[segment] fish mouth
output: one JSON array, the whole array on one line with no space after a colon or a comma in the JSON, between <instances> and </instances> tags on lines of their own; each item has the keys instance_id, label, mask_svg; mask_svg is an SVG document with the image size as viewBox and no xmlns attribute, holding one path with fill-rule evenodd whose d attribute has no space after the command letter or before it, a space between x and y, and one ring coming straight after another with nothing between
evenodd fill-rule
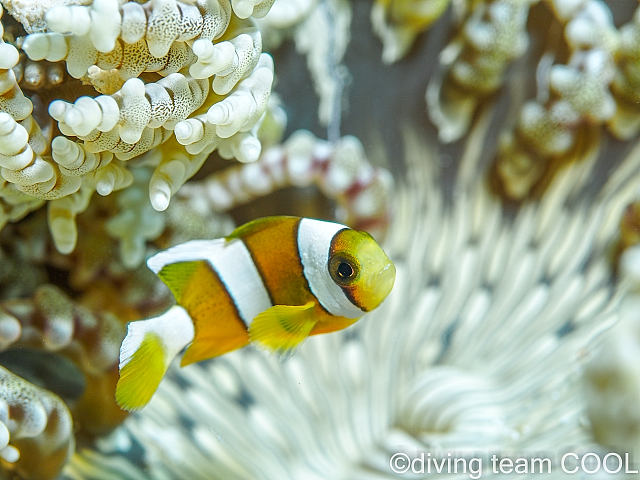
<instances>
[{"instance_id":1,"label":"fish mouth","mask_svg":"<svg viewBox=\"0 0 640 480\"><path fill-rule=\"evenodd\" d=\"M375 309L385 300L392 290L395 281L396 273L396 269L393 263L388 259L384 262L379 263L382 267L372 271L367 277L365 281L357 290L356 297L353 301L362 311L369 312Z\"/></svg>"},{"instance_id":2,"label":"fish mouth","mask_svg":"<svg viewBox=\"0 0 640 480\"><path fill-rule=\"evenodd\" d=\"M394 264L390 260L380 271L378 275L381 277L384 286L388 287L387 296L391 291L395 281L396 273L396 269Z\"/></svg>"},{"instance_id":3,"label":"fish mouth","mask_svg":"<svg viewBox=\"0 0 640 480\"><path fill-rule=\"evenodd\" d=\"M373 276L375 286L375 290L377 294L376 303L376 307L382 303L392 290L395 281L396 273L395 265L389 260L378 272L377 274Z\"/></svg>"}]
</instances>

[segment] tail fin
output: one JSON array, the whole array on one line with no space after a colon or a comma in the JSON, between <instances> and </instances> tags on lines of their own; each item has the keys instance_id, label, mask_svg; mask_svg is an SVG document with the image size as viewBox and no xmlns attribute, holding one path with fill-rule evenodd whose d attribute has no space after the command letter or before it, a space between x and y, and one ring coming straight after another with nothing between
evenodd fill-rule
<instances>
[{"instance_id":1,"label":"tail fin","mask_svg":"<svg viewBox=\"0 0 640 480\"><path fill-rule=\"evenodd\" d=\"M116 389L116 401L122 409L132 411L141 409L149 402L172 361L181 350L194 339L194 328L192 320L184 309L179 306L174 306L162 315L147 320L131 322L128 326L128 331L120 350L120 377Z\"/></svg>"}]
</instances>

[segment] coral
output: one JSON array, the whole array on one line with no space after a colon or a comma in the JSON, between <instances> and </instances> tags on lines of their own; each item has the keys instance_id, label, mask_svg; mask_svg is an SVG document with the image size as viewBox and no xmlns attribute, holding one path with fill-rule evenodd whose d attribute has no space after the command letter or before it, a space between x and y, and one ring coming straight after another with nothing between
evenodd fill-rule
<instances>
[{"instance_id":1,"label":"coral","mask_svg":"<svg viewBox=\"0 0 640 480\"><path fill-rule=\"evenodd\" d=\"M262 148L256 135L264 116L273 80L273 62L262 50L261 35L250 16L263 17L274 2L211 0L154 0L144 3L99 0L83 5L61 4L38 8L25 15L25 7L9 1L8 8L30 34L11 38L14 44L2 43L0 110L1 222L15 221L48 201L51 233L60 252L70 253L78 240L73 218L87 207L93 190L104 196L132 185L131 161L147 153L153 157L164 156L151 180L151 204L160 211L166 209L171 195L203 165L208 155L222 144L242 161L256 161ZM55 130L30 116L33 105L21 90L12 68L16 69L25 88L34 91L47 87L45 110L58 123ZM70 102L67 87L75 79L85 84ZM185 120L194 118L189 126L207 133L206 138L197 138L197 131L185 135ZM71 78L63 81L59 66L64 65ZM175 128L183 142L175 143Z\"/></svg>"},{"instance_id":2,"label":"coral","mask_svg":"<svg viewBox=\"0 0 640 480\"><path fill-rule=\"evenodd\" d=\"M157 279L145 268L131 271L118 262L118 239L109 236L104 225L124 214L119 209L133 192L142 189L141 196L147 202L137 202L158 215L148 204L147 187L151 169L136 169L146 173L137 183L113 196L92 198L93 188L83 186L79 193L49 202L49 222L58 231L80 230L76 248L71 255L59 255L46 236L47 212L42 210L0 231L0 254L3 264L0 280L0 363L25 379L17 377L9 382L30 393L21 405L12 406L10 411L19 416L24 408L47 411L52 416L39 416L44 432L32 430L24 432L11 425L13 420L0 419L10 430L9 446L20 450L20 460L8 455L2 462L3 475L12 472L20 478L38 480L55 478L72 453L76 433L85 441L111 431L127 417L114 402L115 385L118 378L117 359L126 321L141 318L168 306L169 292L158 288ZM11 391L2 386L0 398L12 405ZM83 210L76 220L65 217L65 212ZM53 285L54 281L62 285L73 297ZM58 202L68 202L72 205L58 207Z\"/></svg>"},{"instance_id":3,"label":"coral","mask_svg":"<svg viewBox=\"0 0 640 480\"><path fill-rule=\"evenodd\" d=\"M126 43L133 44L142 39L147 43L149 54L155 58L161 58L167 55L174 42L184 42L196 39L204 39L211 40L219 37L226 29L230 15L229 3L215 0L201 0L194 2L179 2L175 0L153 0L142 5L131 2L120 5L117 1L105 0L96 0L89 6L57 6L50 9L44 14L47 26L51 31L59 33L71 33L79 38L88 35L93 48L99 52L108 53L114 50L118 38L122 38Z\"/></svg>"},{"instance_id":4,"label":"coral","mask_svg":"<svg viewBox=\"0 0 640 480\"><path fill-rule=\"evenodd\" d=\"M40 156L46 149L46 142L40 128L31 115L33 104L21 91L12 68L18 64L19 54L15 47L0 40L0 57L2 61L0 69L0 172L2 187L3 218L1 224L17 220L30 211L41 206L43 202L30 198L35 195L44 200L52 199L59 195L67 195L79 189L79 183L62 175L53 162L47 161ZM10 184L27 195L19 195ZM0 25L0 38L3 31Z\"/></svg>"},{"instance_id":5,"label":"coral","mask_svg":"<svg viewBox=\"0 0 640 480\"><path fill-rule=\"evenodd\" d=\"M114 405L115 366L125 322L149 316L168 306L170 294L141 263L155 248L171 246L187 236L218 238L234 229L230 217L210 211L198 188L178 189L198 172L213 151L244 162L258 161L264 137L267 146L280 141L284 129L283 110L270 96L275 71L271 57L262 53L261 35L249 15L263 16L273 2L181 1L163 0L141 3L100 0L86 5L62 5L32 10L28 15L15 1L6 6L24 25L4 21L11 29L0 46L0 168L0 254L4 265L0 279L0 364L8 366L6 387L0 387L0 399L10 405L9 416L0 419L9 431L0 441L3 474L14 474L24 479L54 479L73 453L76 433L85 445L115 428L127 415ZM28 429L10 415L30 409L41 412L37 429ZM19 404L14 401L11 384L31 393ZM43 227L49 225L50 242Z\"/></svg>"},{"instance_id":6,"label":"coral","mask_svg":"<svg viewBox=\"0 0 640 480\"><path fill-rule=\"evenodd\" d=\"M602 4L590 0L579 9L565 26L565 36L573 53L566 65L553 65L546 74L548 79L548 91L544 91L547 100L543 102L528 102L522 107L515 132L504 134L495 163L496 180L505 196L519 200L532 193L534 189L544 189L548 180L561 166L578 158L582 160L596 157L600 142L599 125L612 119L616 110L616 104L609 90L609 85L615 74L614 56L618 43L618 33L615 28L610 14Z\"/></svg>"},{"instance_id":7,"label":"coral","mask_svg":"<svg viewBox=\"0 0 640 480\"><path fill-rule=\"evenodd\" d=\"M253 21L237 19L233 17L228 28L233 32L233 36L226 34L221 37L219 42L215 44L209 41L203 40L196 41L193 46L195 54L198 58L197 62L190 66L189 71L195 78L205 78L215 75L212 85L213 91L219 95L226 95L243 78L247 77L256 66L262 50L262 43L261 34Z\"/></svg>"},{"instance_id":8,"label":"coral","mask_svg":"<svg viewBox=\"0 0 640 480\"><path fill-rule=\"evenodd\" d=\"M7 112L0 112L0 137L3 147L1 152L2 168L0 172L5 181L15 184L18 189L28 195L47 200L51 200L75 193L80 187L81 179L63 174L55 161L41 157L40 153L44 152L43 137L37 124L30 119L30 123L34 126L31 134L23 125L17 123ZM37 145L34 152L32 144Z\"/></svg>"},{"instance_id":9,"label":"coral","mask_svg":"<svg viewBox=\"0 0 640 480\"><path fill-rule=\"evenodd\" d=\"M491 180L496 190L508 198L518 200L543 192L557 172L570 162L596 158L601 141L601 127L605 126L619 139L631 139L640 129L636 96L638 52L637 22L640 15L637 11L632 21L617 30L608 6L598 0L571 2L549 0L544 3L553 15L552 22L563 28L566 63L556 63L555 53L547 50L541 57L536 76L538 84L537 100L525 103L520 110L513 130L504 129ZM506 69L512 61L523 54L529 43L525 24L532 2L491 1L472 3L471 10L465 18L461 33L441 54L439 70L429 83L426 96L430 118L438 128L441 142L453 142L466 133L479 107L502 86Z\"/></svg>"},{"instance_id":10,"label":"coral","mask_svg":"<svg viewBox=\"0 0 640 480\"><path fill-rule=\"evenodd\" d=\"M616 104L609 90L609 85L615 74L614 56L618 43L618 33L615 28L610 14L603 5L594 1L588 1L579 9L565 26L565 36L573 53L566 65L552 65L548 72L548 89L545 102L528 102L522 107L515 132L504 134L495 163L495 173L501 189L507 197L521 199L530 194L534 188L545 189L547 180L564 164L579 159L595 158L600 142L599 125L611 119L616 111Z\"/></svg>"},{"instance_id":11,"label":"coral","mask_svg":"<svg viewBox=\"0 0 640 480\"><path fill-rule=\"evenodd\" d=\"M176 123L184 119L203 104L208 90L208 82L186 77L179 73L173 73L157 82L146 85L138 77L127 80L119 91L111 96L100 96L93 99L89 97L81 97L72 105L62 101L52 102L49 108L51 116L56 119L62 132L90 142L93 147L104 142L121 142L132 145L138 144L145 129L157 129L161 127L172 131ZM123 156L114 146L110 147L120 159L131 159L129 151ZM97 165L93 170L101 167Z\"/></svg>"},{"instance_id":12,"label":"coral","mask_svg":"<svg viewBox=\"0 0 640 480\"><path fill-rule=\"evenodd\" d=\"M262 53L251 74L246 78L239 82L234 92L223 100L215 103L205 113L179 123L176 127L175 135L178 143L185 145L185 149L188 153L197 155L206 150L210 151L216 147L220 148L226 145L226 149L219 153L226 158L235 158L244 163L256 161L261 151L261 144L256 137L256 133L268 104L270 88L273 78L273 62L270 56ZM233 153L227 153L233 144ZM254 133L250 134L253 129Z\"/></svg>"},{"instance_id":13,"label":"coral","mask_svg":"<svg viewBox=\"0 0 640 480\"><path fill-rule=\"evenodd\" d=\"M32 110L32 104L23 94L18 85L12 68L18 64L19 58L19 52L13 45L6 43L3 39L4 31L4 27L0 24L0 63L0 111L9 113L17 121L23 120L28 117ZM4 10L0 9L0 19Z\"/></svg>"}]
</instances>

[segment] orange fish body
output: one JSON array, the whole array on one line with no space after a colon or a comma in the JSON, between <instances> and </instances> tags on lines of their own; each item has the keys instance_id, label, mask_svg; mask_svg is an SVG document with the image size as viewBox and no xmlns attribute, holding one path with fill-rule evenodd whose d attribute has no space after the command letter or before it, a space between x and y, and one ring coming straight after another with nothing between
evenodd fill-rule
<instances>
[{"instance_id":1,"label":"orange fish body","mask_svg":"<svg viewBox=\"0 0 640 480\"><path fill-rule=\"evenodd\" d=\"M308 336L343 329L380 304L391 291L395 277L395 267L371 236L335 223L295 217L266 217L241 226L225 239L191 241L159 253L148 260L148 265L170 288L178 304L161 316L131 323L121 349L120 374L116 395L119 405L127 410L137 410L148 403L172 360L185 346L189 345L182 359L182 366L221 355L251 343L286 357L294 353Z\"/></svg>"}]
</instances>

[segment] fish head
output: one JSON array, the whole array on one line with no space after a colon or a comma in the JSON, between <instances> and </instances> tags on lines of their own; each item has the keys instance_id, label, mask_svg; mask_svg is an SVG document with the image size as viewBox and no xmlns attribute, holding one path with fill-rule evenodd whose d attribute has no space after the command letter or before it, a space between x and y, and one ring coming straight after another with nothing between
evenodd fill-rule
<instances>
[{"instance_id":1,"label":"fish head","mask_svg":"<svg viewBox=\"0 0 640 480\"><path fill-rule=\"evenodd\" d=\"M396 270L394 264L370 234L350 229L344 229L336 234L332 241L329 256L328 268L332 279L343 291L350 301L366 313L378 307L391 292L395 279Z\"/></svg>"}]
</instances>

